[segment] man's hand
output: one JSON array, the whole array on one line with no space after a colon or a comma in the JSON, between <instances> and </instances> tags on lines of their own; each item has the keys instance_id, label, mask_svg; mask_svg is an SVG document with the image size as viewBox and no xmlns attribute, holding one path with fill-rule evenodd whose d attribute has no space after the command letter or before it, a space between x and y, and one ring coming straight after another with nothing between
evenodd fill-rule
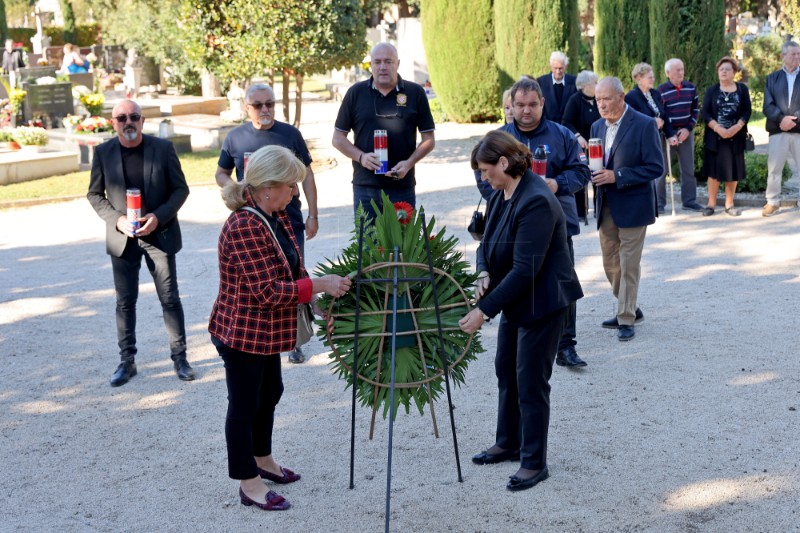
<instances>
[{"instance_id":1,"label":"man's hand","mask_svg":"<svg viewBox=\"0 0 800 533\"><path fill-rule=\"evenodd\" d=\"M140 228L136 232L136 236L141 237L146 236L150 234L155 231L158 225L158 220L156 216L152 213L147 213L139 219Z\"/></svg>"},{"instance_id":2,"label":"man's hand","mask_svg":"<svg viewBox=\"0 0 800 533\"><path fill-rule=\"evenodd\" d=\"M657 127L660 131L662 129L664 124L664 120L663 119L659 117L655 117L656 125L657 123Z\"/></svg>"},{"instance_id":3,"label":"man's hand","mask_svg":"<svg viewBox=\"0 0 800 533\"><path fill-rule=\"evenodd\" d=\"M588 148L588 143L586 139L585 140L582 136L578 136L580 137L577 137L577 141L582 150L587 150Z\"/></svg>"},{"instance_id":4,"label":"man's hand","mask_svg":"<svg viewBox=\"0 0 800 533\"><path fill-rule=\"evenodd\" d=\"M798 119L794 116L790 115L786 115L780 122L779 126L782 131L789 131L795 127Z\"/></svg>"},{"instance_id":5,"label":"man's hand","mask_svg":"<svg viewBox=\"0 0 800 533\"><path fill-rule=\"evenodd\" d=\"M678 130L677 134L677 138L678 144L680 144L684 142L689 138L690 132L687 128L682 128Z\"/></svg>"},{"instance_id":6,"label":"man's hand","mask_svg":"<svg viewBox=\"0 0 800 533\"><path fill-rule=\"evenodd\" d=\"M555 194L557 193L558 189L558 183L555 179L549 178L544 178L547 185L550 190Z\"/></svg>"},{"instance_id":7,"label":"man's hand","mask_svg":"<svg viewBox=\"0 0 800 533\"><path fill-rule=\"evenodd\" d=\"M616 182L616 177L613 170L609 169L602 169L604 170L593 171L591 180L593 184L598 185L605 185L612 184Z\"/></svg>"},{"instance_id":8,"label":"man's hand","mask_svg":"<svg viewBox=\"0 0 800 533\"><path fill-rule=\"evenodd\" d=\"M381 164L379 157L373 152L371 153L363 153L360 159L361 164L365 169L369 170L374 171L380 168Z\"/></svg>"},{"instance_id":9,"label":"man's hand","mask_svg":"<svg viewBox=\"0 0 800 533\"><path fill-rule=\"evenodd\" d=\"M126 216L119 216L116 226L118 231L119 231L127 236L132 238L135 237L134 232L133 226L128 220Z\"/></svg>"},{"instance_id":10,"label":"man's hand","mask_svg":"<svg viewBox=\"0 0 800 533\"><path fill-rule=\"evenodd\" d=\"M390 171L393 178L398 180L403 179L410 170L411 166L407 160L398 162Z\"/></svg>"},{"instance_id":11,"label":"man's hand","mask_svg":"<svg viewBox=\"0 0 800 533\"><path fill-rule=\"evenodd\" d=\"M679 143L677 137L678 136L673 136L667 139L670 146L677 146Z\"/></svg>"},{"instance_id":12,"label":"man's hand","mask_svg":"<svg viewBox=\"0 0 800 533\"><path fill-rule=\"evenodd\" d=\"M460 329L464 332L470 334L474 333L480 329L484 322L483 312L478 308L476 308L459 320Z\"/></svg>"},{"instance_id":13,"label":"man's hand","mask_svg":"<svg viewBox=\"0 0 800 533\"><path fill-rule=\"evenodd\" d=\"M313 239L316 235L318 231L319 227L319 223L317 218L309 216L306 221L305 225L306 239L309 240Z\"/></svg>"}]
</instances>

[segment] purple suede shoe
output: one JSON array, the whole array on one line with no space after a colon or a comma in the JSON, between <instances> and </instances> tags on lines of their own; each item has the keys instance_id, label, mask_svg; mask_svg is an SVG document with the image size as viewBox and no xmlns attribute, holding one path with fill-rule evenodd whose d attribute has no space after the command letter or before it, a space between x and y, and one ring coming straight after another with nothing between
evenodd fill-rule
<instances>
[{"instance_id":1,"label":"purple suede shoe","mask_svg":"<svg viewBox=\"0 0 800 533\"><path fill-rule=\"evenodd\" d=\"M273 491L269 491L266 495L265 499L265 503L256 502L247 496L240 487L239 492L241 503L246 506L252 506L254 505L259 508L266 511L283 510L289 509L292 505L286 499Z\"/></svg>"},{"instance_id":2,"label":"purple suede shoe","mask_svg":"<svg viewBox=\"0 0 800 533\"><path fill-rule=\"evenodd\" d=\"M261 478L269 480L279 484L287 484L295 482L301 479L301 475L295 473L291 470L287 468L281 467L282 476L279 476L257 467L259 475Z\"/></svg>"}]
</instances>

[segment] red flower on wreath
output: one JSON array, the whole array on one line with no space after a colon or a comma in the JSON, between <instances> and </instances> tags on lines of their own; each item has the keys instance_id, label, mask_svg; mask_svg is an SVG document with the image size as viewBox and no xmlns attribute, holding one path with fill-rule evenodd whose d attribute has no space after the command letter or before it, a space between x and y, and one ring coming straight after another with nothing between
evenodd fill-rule
<instances>
[{"instance_id":1,"label":"red flower on wreath","mask_svg":"<svg viewBox=\"0 0 800 533\"><path fill-rule=\"evenodd\" d=\"M397 217L401 225L410 223L413 212L413 208L410 203L405 202L401 201L399 202L395 202L393 205L395 209Z\"/></svg>"}]
</instances>

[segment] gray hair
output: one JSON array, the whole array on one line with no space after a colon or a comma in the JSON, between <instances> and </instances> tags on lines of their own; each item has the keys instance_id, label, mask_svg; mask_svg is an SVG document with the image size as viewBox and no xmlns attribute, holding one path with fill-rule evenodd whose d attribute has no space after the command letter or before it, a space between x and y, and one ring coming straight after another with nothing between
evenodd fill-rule
<instances>
[{"instance_id":1,"label":"gray hair","mask_svg":"<svg viewBox=\"0 0 800 533\"><path fill-rule=\"evenodd\" d=\"M261 83L257 83L249 86L245 93L245 103L252 103L251 98L255 92L263 91L267 91L272 93L274 99L274 90L267 84Z\"/></svg>"},{"instance_id":2,"label":"gray hair","mask_svg":"<svg viewBox=\"0 0 800 533\"><path fill-rule=\"evenodd\" d=\"M241 182L232 181L223 187L221 194L224 203L232 212L246 204L245 191L249 186L256 190L272 187L281 184L292 185L302 182L306 175L306 166L287 148L276 145L268 145L254 152L249 158L244 178Z\"/></svg>"},{"instance_id":3,"label":"gray hair","mask_svg":"<svg viewBox=\"0 0 800 533\"><path fill-rule=\"evenodd\" d=\"M569 64L569 60L566 54L560 51L555 51L550 54L549 62L558 61L563 63L565 67Z\"/></svg>"},{"instance_id":4,"label":"gray hair","mask_svg":"<svg viewBox=\"0 0 800 533\"><path fill-rule=\"evenodd\" d=\"M511 87L510 92L513 104L517 92L523 91L523 93L534 92L538 95L540 99L543 99L543 93L540 84L534 79L522 78Z\"/></svg>"},{"instance_id":5,"label":"gray hair","mask_svg":"<svg viewBox=\"0 0 800 533\"><path fill-rule=\"evenodd\" d=\"M676 58L672 58L668 60L667 60L664 67L665 73L665 74L669 75L670 70L675 63L678 62L683 63L682 59Z\"/></svg>"},{"instance_id":6,"label":"gray hair","mask_svg":"<svg viewBox=\"0 0 800 533\"><path fill-rule=\"evenodd\" d=\"M614 89L615 93L621 95L625 94L624 86L619 78L615 77L605 77L599 81L598 85L603 83L610 84L613 89Z\"/></svg>"},{"instance_id":7,"label":"gray hair","mask_svg":"<svg viewBox=\"0 0 800 533\"><path fill-rule=\"evenodd\" d=\"M598 80L598 76L593 71L585 70L577 74L575 83L577 89L582 89L588 85L594 83L596 84Z\"/></svg>"},{"instance_id":8,"label":"gray hair","mask_svg":"<svg viewBox=\"0 0 800 533\"><path fill-rule=\"evenodd\" d=\"M781 54L784 55L788 53L789 48L796 47L796 48L800 48L800 44L794 41L788 41L784 42L781 48Z\"/></svg>"},{"instance_id":9,"label":"gray hair","mask_svg":"<svg viewBox=\"0 0 800 533\"><path fill-rule=\"evenodd\" d=\"M643 75L653 70L651 65L647 63L643 62L637 64L633 67L631 75L634 80Z\"/></svg>"}]
</instances>

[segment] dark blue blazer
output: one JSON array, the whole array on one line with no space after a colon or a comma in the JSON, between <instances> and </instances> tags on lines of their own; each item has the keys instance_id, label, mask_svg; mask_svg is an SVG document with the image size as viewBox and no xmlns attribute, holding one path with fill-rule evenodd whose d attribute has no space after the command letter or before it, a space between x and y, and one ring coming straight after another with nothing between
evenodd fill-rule
<instances>
[{"instance_id":1,"label":"dark blue blazer","mask_svg":"<svg viewBox=\"0 0 800 533\"><path fill-rule=\"evenodd\" d=\"M779 126L782 119L787 115L800 116L800 74L795 79L791 103L788 97L788 80L786 72L781 68L768 76L765 86L763 108L763 112L766 117L766 129L770 134L783 133ZM800 133L800 120L798 120L795 127L789 132L793 133Z\"/></svg>"},{"instance_id":2,"label":"dark blue blazer","mask_svg":"<svg viewBox=\"0 0 800 533\"><path fill-rule=\"evenodd\" d=\"M584 296L571 260L567 240L565 216L560 204L542 179L527 169L505 209L504 191L494 191L487 204L487 218L486 229L477 253L477 266L479 271L488 271L490 278L489 292L480 300L478 307L487 315L493 317L502 311L506 319L514 325L524 326L566 306Z\"/></svg>"},{"instance_id":3,"label":"dark blue blazer","mask_svg":"<svg viewBox=\"0 0 800 533\"><path fill-rule=\"evenodd\" d=\"M564 81L564 90L562 98L561 106L557 106L557 101L553 87L552 73L545 74L536 79L542 90L545 101L544 112L547 119L560 124L567 102L573 94L577 91L575 83L576 77L569 74L565 74Z\"/></svg>"},{"instance_id":4,"label":"dark blue blazer","mask_svg":"<svg viewBox=\"0 0 800 533\"><path fill-rule=\"evenodd\" d=\"M673 137L675 134L665 110L661 95L656 89L650 89L650 94L659 110L659 115L655 113L647 101L646 97L638 86L634 86L625 96L625 102L632 108L646 116L663 118L664 122L663 131L667 138Z\"/></svg>"},{"instance_id":5,"label":"dark blue blazer","mask_svg":"<svg viewBox=\"0 0 800 533\"><path fill-rule=\"evenodd\" d=\"M605 119L601 119L592 124L591 133L592 138L600 138L607 158L605 168L614 170L616 183L597 187L597 224L599 229L602 219L604 206L608 205L614 222L618 227L625 228L644 226L655 223L656 213L656 202L654 180L664 175L664 165L659 133L653 120L628 107L625 112L612 147L604 146L607 128Z\"/></svg>"}]
</instances>

